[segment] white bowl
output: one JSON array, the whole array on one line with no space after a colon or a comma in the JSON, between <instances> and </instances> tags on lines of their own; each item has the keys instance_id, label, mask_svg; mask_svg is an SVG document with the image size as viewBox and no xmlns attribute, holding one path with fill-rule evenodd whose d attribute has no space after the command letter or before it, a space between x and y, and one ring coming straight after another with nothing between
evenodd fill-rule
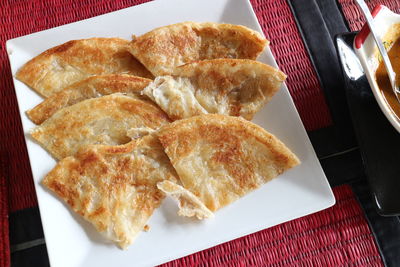
<instances>
[{"instance_id":1,"label":"white bowl","mask_svg":"<svg viewBox=\"0 0 400 267\"><path fill-rule=\"evenodd\" d=\"M365 24L354 40L354 49L362 65L367 77L373 93L383 113L396 130L400 133L400 121L392 110L379 88L375 78L375 74L379 64L378 57L379 53L375 42L367 24ZM396 41L392 34L388 34L394 24L400 24L400 15L393 12L385 6L381 5L377 5L372 12L372 13L376 30L381 37L383 41ZM391 38L387 35L393 36Z\"/></svg>"}]
</instances>

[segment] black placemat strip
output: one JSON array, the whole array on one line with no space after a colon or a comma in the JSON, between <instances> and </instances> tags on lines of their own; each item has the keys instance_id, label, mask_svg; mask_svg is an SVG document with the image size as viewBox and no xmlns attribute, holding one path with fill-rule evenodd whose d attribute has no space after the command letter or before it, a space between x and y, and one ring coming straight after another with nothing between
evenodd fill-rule
<instances>
[{"instance_id":1,"label":"black placemat strip","mask_svg":"<svg viewBox=\"0 0 400 267\"><path fill-rule=\"evenodd\" d=\"M320 159L321 165L329 182L332 187L339 185L345 184L353 181L359 179L360 176L364 174L363 170L363 166L359 150L357 149L350 149L348 150L330 157Z\"/></svg>"},{"instance_id":2,"label":"black placemat strip","mask_svg":"<svg viewBox=\"0 0 400 267\"><path fill-rule=\"evenodd\" d=\"M334 39L335 35L339 33L346 32L349 30L347 23L342 14L340 5L334 0L315 0L323 17L324 21L332 40L334 41Z\"/></svg>"},{"instance_id":3,"label":"black placemat strip","mask_svg":"<svg viewBox=\"0 0 400 267\"><path fill-rule=\"evenodd\" d=\"M314 0L288 0L293 12L300 31L304 40L310 56L318 75L321 83L331 112L334 125L332 128L333 138L329 139L326 150L330 149L331 154L346 150L355 146L355 139L349 114L345 96L344 85L334 44L332 37L336 31L346 27L341 21L337 21L337 25L333 23L341 14L333 14L340 11L337 8L333 9L330 15L328 11L329 6L326 1L320 3L327 18L324 18L319 6ZM329 22L327 27L325 20Z\"/></svg>"},{"instance_id":4,"label":"black placemat strip","mask_svg":"<svg viewBox=\"0 0 400 267\"><path fill-rule=\"evenodd\" d=\"M47 252L46 245L41 245L30 248L12 253L11 254L11 266L14 267L30 267L34 266L43 267L50 266ZM69 251L65 251L66 258L67 256L68 258L68 254L73 252Z\"/></svg>"},{"instance_id":5,"label":"black placemat strip","mask_svg":"<svg viewBox=\"0 0 400 267\"><path fill-rule=\"evenodd\" d=\"M31 240L33 241L28 241L26 242L13 245L12 245L10 249L11 253L24 250L29 249L33 247L45 244L45 239L43 238L38 238L40 239Z\"/></svg>"},{"instance_id":6,"label":"black placemat strip","mask_svg":"<svg viewBox=\"0 0 400 267\"><path fill-rule=\"evenodd\" d=\"M29 208L10 213L9 218L9 224L11 259L11 266L15 267L36 266L50 266L49 263L47 251L44 238L40 215L38 207L33 208Z\"/></svg>"},{"instance_id":7,"label":"black placemat strip","mask_svg":"<svg viewBox=\"0 0 400 267\"><path fill-rule=\"evenodd\" d=\"M322 158L329 157L336 154L357 147L357 144L344 150L338 150L337 146L337 142L333 141L331 141L337 138L334 130L334 126L330 126L330 127L320 129L308 132L308 135L315 151L318 157L318 158Z\"/></svg>"},{"instance_id":8,"label":"black placemat strip","mask_svg":"<svg viewBox=\"0 0 400 267\"><path fill-rule=\"evenodd\" d=\"M9 214L9 226L10 244L12 248L19 244L24 243L43 238L43 233L40 215L38 207L30 208L17 211Z\"/></svg>"}]
</instances>

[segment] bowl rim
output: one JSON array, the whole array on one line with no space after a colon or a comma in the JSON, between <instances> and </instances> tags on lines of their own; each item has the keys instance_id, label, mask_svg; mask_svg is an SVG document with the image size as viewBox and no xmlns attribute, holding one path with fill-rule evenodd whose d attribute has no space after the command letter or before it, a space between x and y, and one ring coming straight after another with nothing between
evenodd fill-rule
<instances>
[{"instance_id":1,"label":"bowl rim","mask_svg":"<svg viewBox=\"0 0 400 267\"><path fill-rule=\"evenodd\" d=\"M366 75L374 96L380 108L393 127L400 133L400 119L396 115L381 92L376 81L375 76L376 68L370 65L374 62L372 62L375 58L374 54L376 49L370 49L376 47L374 40L366 22L360 31L356 36L353 43L353 47L360 61ZM400 15L393 12L387 7L383 5L377 5L371 13L377 26L378 31L382 31L379 33L382 37L394 24L400 24Z\"/></svg>"}]
</instances>

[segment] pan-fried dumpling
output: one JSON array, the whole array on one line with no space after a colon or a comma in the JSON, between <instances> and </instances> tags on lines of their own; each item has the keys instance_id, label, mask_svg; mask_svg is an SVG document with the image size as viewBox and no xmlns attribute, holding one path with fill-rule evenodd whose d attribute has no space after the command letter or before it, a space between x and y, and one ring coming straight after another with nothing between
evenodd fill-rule
<instances>
[{"instance_id":1,"label":"pan-fried dumpling","mask_svg":"<svg viewBox=\"0 0 400 267\"><path fill-rule=\"evenodd\" d=\"M207 114L177 121L164 126L159 130L158 137L179 177L179 181L184 189L188 190L204 204L206 208L213 212L225 206L251 191L259 187L285 171L299 164L299 160L282 142L259 126L241 118L215 114ZM198 216L199 204L186 195L184 200L178 199L180 203L184 203L185 210L181 209L180 214L187 216ZM170 186L163 190L165 184L160 184L160 188L168 194L174 191ZM193 207L193 212L189 209Z\"/></svg>"},{"instance_id":2,"label":"pan-fried dumpling","mask_svg":"<svg viewBox=\"0 0 400 267\"><path fill-rule=\"evenodd\" d=\"M119 145L129 142L131 138L128 134L135 128L145 128L156 129L169 122L167 115L155 105L149 101L147 101L133 97L120 94L113 94L96 98L85 100L74 105L61 109L39 126L38 126L31 131L32 137L51 153L55 158L60 159L75 154L78 149L83 145L94 144Z\"/></svg>"},{"instance_id":3,"label":"pan-fried dumpling","mask_svg":"<svg viewBox=\"0 0 400 267\"><path fill-rule=\"evenodd\" d=\"M67 203L72 209L94 225L98 231L124 249L131 244L139 232L143 229L154 210L158 207L165 196L156 186L158 182L165 180L176 181L176 173L157 138L152 135L148 135L142 138L134 140L127 144L119 146L93 145L83 148L74 156L64 158L56 166L44 179L42 183Z\"/></svg>"},{"instance_id":4,"label":"pan-fried dumpling","mask_svg":"<svg viewBox=\"0 0 400 267\"><path fill-rule=\"evenodd\" d=\"M117 38L89 38L91 39L73 40L47 50L29 61L17 72L16 78L28 85L43 96L47 97L54 93L59 91L73 83L80 81L92 75L111 74L127 74L139 76L147 78L153 78L147 69L128 52L129 41Z\"/></svg>"},{"instance_id":5,"label":"pan-fried dumpling","mask_svg":"<svg viewBox=\"0 0 400 267\"><path fill-rule=\"evenodd\" d=\"M284 73L270 66L256 61L243 59L215 59L201 61L187 64L176 68L172 75L157 77L154 82L144 89L143 93L155 102L174 120L185 118L202 114L213 113L235 116L241 116L249 120L265 105L279 89L286 77Z\"/></svg>"},{"instance_id":6,"label":"pan-fried dumpling","mask_svg":"<svg viewBox=\"0 0 400 267\"><path fill-rule=\"evenodd\" d=\"M133 40L130 47L130 52L152 72L154 76L158 76L171 74L176 66L199 60L221 58L232 58L255 59L264 49L268 42L261 34L246 27L238 25L211 23L184 22L155 29Z\"/></svg>"},{"instance_id":7,"label":"pan-fried dumpling","mask_svg":"<svg viewBox=\"0 0 400 267\"><path fill-rule=\"evenodd\" d=\"M60 109L77 103L83 100L116 93L136 94L136 95L152 81L149 79L130 75L118 74L111 74L107 75L99 75L90 77L82 81L73 84L56 93L53 94L38 105L32 109L27 111L28 116L35 124L40 124L51 116Z\"/></svg>"}]
</instances>

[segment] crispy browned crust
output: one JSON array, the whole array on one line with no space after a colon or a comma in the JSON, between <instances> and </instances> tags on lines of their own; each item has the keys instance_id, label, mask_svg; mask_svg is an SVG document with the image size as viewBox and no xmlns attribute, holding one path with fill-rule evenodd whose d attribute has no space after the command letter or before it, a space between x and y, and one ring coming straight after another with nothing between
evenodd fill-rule
<instances>
[{"instance_id":1,"label":"crispy browned crust","mask_svg":"<svg viewBox=\"0 0 400 267\"><path fill-rule=\"evenodd\" d=\"M194 61L207 59L222 58L233 58L256 59L269 42L257 32L243 26L228 24L184 22L155 29L133 40L130 47L130 52L152 72L154 76L167 75L172 73L173 69L177 66Z\"/></svg>"},{"instance_id":2,"label":"crispy browned crust","mask_svg":"<svg viewBox=\"0 0 400 267\"><path fill-rule=\"evenodd\" d=\"M157 77L154 82L144 89L144 93L155 102L168 114L171 119L176 120L207 113L212 113L223 114L233 116L241 116L249 120L264 106L281 87L282 83L286 79L286 75L279 70L257 61L245 59L215 59L195 62L186 64L175 69L172 74L174 81L173 90L163 84L163 80L172 79L168 76ZM158 96L163 96L162 100Z\"/></svg>"},{"instance_id":3,"label":"crispy browned crust","mask_svg":"<svg viewBox=\"0 0 400 267\"><path fill-rule=\"evenodd\" d=\"M111 74L107 75L99 75L93 76L73 84L56 93L53 94L38 105L32 109L27 111L28 116L35 124L40 124L51 116L57 111L65 107L70 106L84 100L115 93L138 94L141 90L147 86L152 80L136 76L121 74Z\"/></svg>"},{"instance_id":4,"label":"crispy browned crust","mask_svg":"<svg viewBox=\"0 0 400 267\"><path fill-rule=\"evenodd\" d=\"M239 117L235 117L213 114L208 114L177 121L164 126L159 130L158 137L179 176L182 185L201 200L209 210L214 211L228 204L272 179L286 170L300 164L299 160L280 140L260 127Z\"/></svg>"},{"instance_id":5,"label":"crispy browned crust","mask_svg":"<svg viewBox=\"0 0 400 267\"><path fill-rule=\"evenodd\" d=\"M56 166L41 182L67 203L72 209L94 225L98 231L124 249L132 243L136 236L145 226L148 219L164 198L164 194L156 187L157 183L164 180L176 181L176 174L156 137L149 135L124 145L118 146L93 145L82 148L75 156L64 158Z\"/></svg>"},{"instance_id":6,"label":"crispy browned crust","mask_svg":"<svg viewBox=\"0 0 400 267\"><path fill-rule=\"evenodd\" d=\"M22 81L43 96L47 97L54 93L59 91L75 82L80 81L92 75L111 74L127 74L139 76L147 78L153 78L147 69L128 52L129 41L117 38L89 38L91 39L73 40L47 50L29 61L17 72L16 78Z\"/></svg>"},{"instance_id":7,"label":"crispy browned crust","mask_svg":"<svg viewBox=\"0 0 400 267\"><path fill-rule=\"evenodd\" d=\"M75 154L78 149L84 145L95 144L118 145L129 142L128 132L135 128L144 128L157 129L164 124L169 123L169 118L164 112L151 102L136 98L132 96L127 96L120 94L113 94L91 99L88 99L71 106L61 109L39 126L38 126L31 131L31 136L53 155L57 160Z\"/></svg>"}]
</instances>

